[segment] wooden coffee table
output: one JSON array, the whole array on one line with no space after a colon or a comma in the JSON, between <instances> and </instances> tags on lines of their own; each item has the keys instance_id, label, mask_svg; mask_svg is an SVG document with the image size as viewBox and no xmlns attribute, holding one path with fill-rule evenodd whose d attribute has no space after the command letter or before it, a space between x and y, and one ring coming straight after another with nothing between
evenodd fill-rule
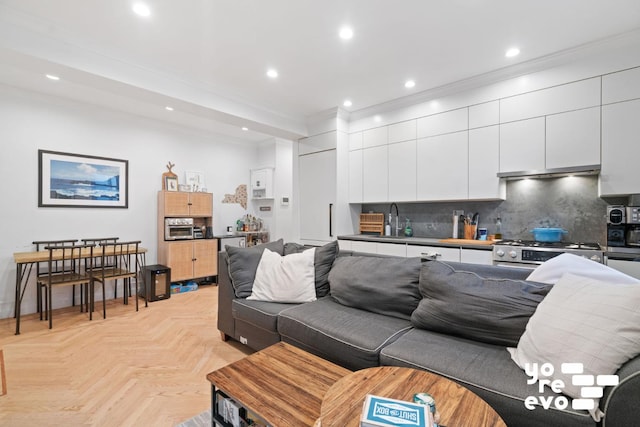
<instances>
[{"instance_id":1,"label":"wooden coffee table","mask_svg":"<svg viewBox=\"0 0 640 427\"><path fill-rule=\"evenodd\" d=\"M441 424L445 426L470 427L490 426L505 427L506 425L497 413L483 400L465 387L438 375L414 369L387 366L360 370L347 375L333 384L326 393L321 406L320 417L314 426L329 427L339 426L341 427L358 426L363 407L364 399L367 393L400 400L412 401L414 393L421 392L429 393L434 397L437 409L441 417Z\"/></svg>"},{"instance_id":2,"label":"wooden coffee table","mask_svg":"<svg viewBox=\"0 0 640 427\"><path fill-rule=\"evenodd\" d=\"M216 395L219 390L270 425L290 427L312 426L320 415L320 409L324 395L337 380L351 373L351 371L290 345L281 342L208 374L207 379L211 382L212 402L212 425L218 424L223 426L229 425L216 415Z\"/></svg>"}]
</instances>

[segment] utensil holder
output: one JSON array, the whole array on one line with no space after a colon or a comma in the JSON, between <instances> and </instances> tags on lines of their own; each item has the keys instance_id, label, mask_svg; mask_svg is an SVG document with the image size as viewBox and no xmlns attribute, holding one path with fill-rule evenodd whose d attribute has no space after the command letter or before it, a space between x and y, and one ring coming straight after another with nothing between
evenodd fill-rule
<instances>
[{"instance_id":1,"label":"utensil holder","mask_svg":"<svg viewBox=\"0 0 640 427\"><path fill-rule=\"evenodd\" d=\"M464 224L464 239L470 240L474 240L476 239L477 225L468 224Z\"/></svg>"}]
</instances>

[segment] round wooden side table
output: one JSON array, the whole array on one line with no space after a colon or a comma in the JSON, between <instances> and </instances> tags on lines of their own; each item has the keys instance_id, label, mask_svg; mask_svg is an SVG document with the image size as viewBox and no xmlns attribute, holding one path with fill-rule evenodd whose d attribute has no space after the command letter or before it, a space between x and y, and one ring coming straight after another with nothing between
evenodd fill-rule
<instances>
[{"instance_id":1,"label":"round wooden side table","mask_svg":"<svg viewBox=\"0 0 640 427\"><path fill-rule=\"evenodd\" d=\"M435 399L437 411L441 414L441 425L460 427L506 427L505 423L495 411L483 400L471 391L460 385L441 376L424 371L399 367L385 366L360 370L347 375L336 382L326 393L322 401L320 417L315 423L315 427L358 427L366 394L371 394L401 400L412 401L414 393L423 392L431 394Z\"/></svg>"}]
</instances>

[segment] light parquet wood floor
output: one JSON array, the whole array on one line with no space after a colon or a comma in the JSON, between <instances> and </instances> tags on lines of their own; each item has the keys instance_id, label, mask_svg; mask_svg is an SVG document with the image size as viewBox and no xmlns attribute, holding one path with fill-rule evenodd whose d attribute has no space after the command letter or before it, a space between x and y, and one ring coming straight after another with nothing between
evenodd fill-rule
<instances>
[{"instance_id":1,"label":"light parquet wood floor","mask_svg":"<svg viewBox=\"0 0 640 427\"><path fill-rule=\"evenodd\" d=\"M236 342L223 342L216 327L217 309L217 286L202 286L197 291L174 295L168 300L152 302L147 309L141 299L140 312L135 312L135 304L123 305L121 299L107 303L107 320L96 312L92 321L76 307L54 311L52 331L48 329L48 323L32 315L22 317L21 335L15 336L15 319L0 319L0 347L4 352L7 388L7 394L0 397L0 426L175 426L210 407L210 384L205 378L207 373L240 359L251 352Z\"/></svg>"}]
</instances>

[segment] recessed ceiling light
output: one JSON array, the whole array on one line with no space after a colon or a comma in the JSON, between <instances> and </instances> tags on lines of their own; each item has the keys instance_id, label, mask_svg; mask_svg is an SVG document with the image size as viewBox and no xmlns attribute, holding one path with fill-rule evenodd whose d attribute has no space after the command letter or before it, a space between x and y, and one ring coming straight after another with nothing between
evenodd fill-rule
<instances>
[{"instance_id":1,"label":"recessed ceiling light","mask_svg":"<svg viewBox=\"0 0 640 427\"><path fill-rule=\"evenodd\" d=\"M377 123L381 122L382 119L381 116L377 115L374 117L374 121Z\"/></svg>"},{"instance_id":2,"label":"recessed ceiling light","mask_svg":"<svg viewBox=\"0 0 640 427\"><path fill-rule=\"evenodd\" d=\"M508 49L505 54L505 56L509 58L517 56L520 52L519 48L515 47Z\"/></svg>"},{"instance_id":3,"label":"recessed ceiling light","mask_svg":"<svg viewBox=\"0 0 640 427\"><path fill-rule=\"evenodd\" d=\"M174 108L170 106L166 106L165 109L168 111L174 111Z\"/></svg>"},{"instance_id":4,"label":"recessed ceiling light","mask_svg":"<svg viewBox=\"0 0 640 427\"><path fill-rule=\"evenodd\" d=\"M349 27L344 27L340 30L339 34L340 38L341 38L344 40L348 40L352 38L354 33L353 34L353 30Z\"/></svg>"},{"instance_id":5,"label":"recessed ceiling light","mask_svg":"<svg viewBox=\"0 0 640 427\"><path fill-rule=\"evenodd\" d=\"M58 76L49 74L46 74L46 76L48 79L57 81L61 79Z\"/></svg>"},{"instance_id":6,"label":"recessed ceiling light","mask_svg":"<svg viewBox=\"0 0 640 427\"><path fill-rule=\"evenodd\" d=\"M277 70L273 69L269 69L267 72L267 76L273 79L277 78L278 77L278 73Z\"/></svg>"},{"instance_id":7,"label":"recessed ceiling light","mask_svg":"<svg viewBox=\"0 0 640 427\"><path fill-rule=\"evenodd\" d=\"M243 132L244 131L248 131L248 127L242 127Z\"/></svg>"},{"instance_id":8,"label":"recessed ceiling light","mask_svg":"<svg viewBox=\"0 0 640 427\"><path fill-rule=\"evenodd\" d=\"M143 17L149 17L151 12L149 6L143 3L139 2L133 4L132 9L136 14Z\"/></svg>"},{"instance_id":9,"label":"recessed ceiling light","mask_svg":"<svg viewBox=\"0 0 640 427\"><path fill-rule=\"evenodd\" d=\"M415 81L411 80L407 80L404 85L406 89L407 88L411 88L415 87Z\"/></svg>"},{"instance_id":10,"label":"recessed ceiling light","mask_svg":"<svg viewBox=\"0 0 640 427\"><path fill-rule=\"evenodd\" d=\"M352 105L352 101L347 99L343 102L343 106L347 107L351 107Z\"/></svg>"}]
</instances>

